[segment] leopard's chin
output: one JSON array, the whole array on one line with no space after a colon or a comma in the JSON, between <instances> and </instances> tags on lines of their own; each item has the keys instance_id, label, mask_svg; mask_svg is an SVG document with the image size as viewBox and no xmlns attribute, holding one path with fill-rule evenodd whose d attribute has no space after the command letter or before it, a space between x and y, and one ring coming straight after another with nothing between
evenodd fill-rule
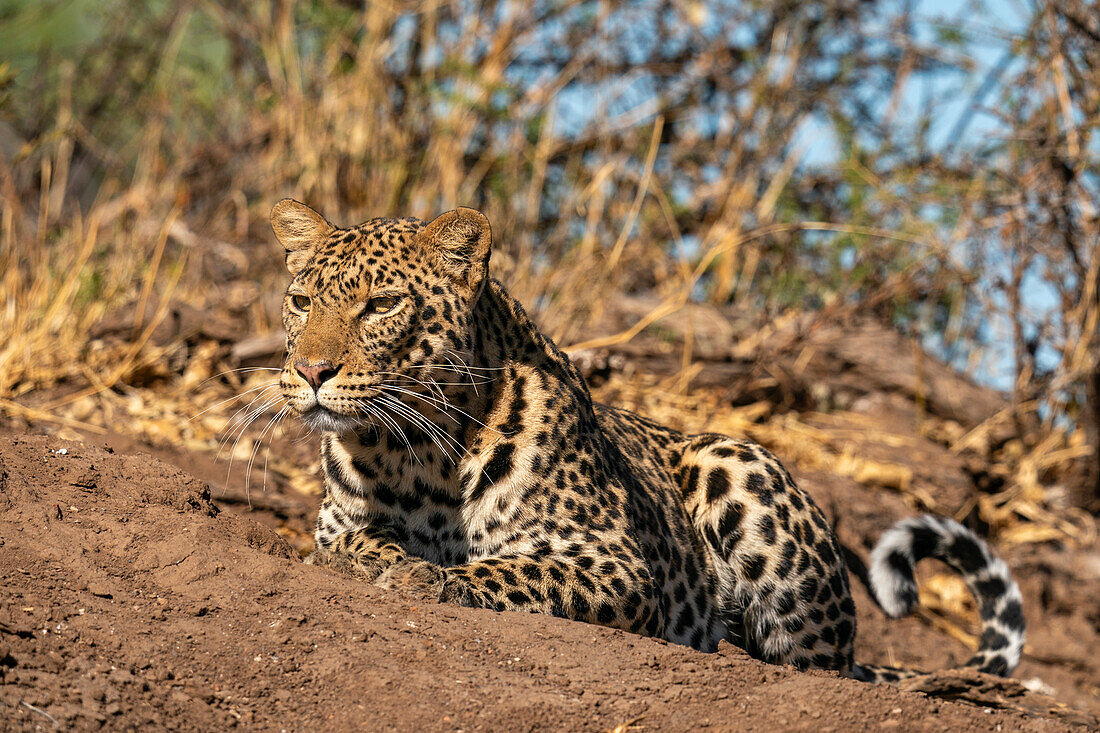
<instances>
[{"instance_id":1,"label":"leopard's chin","mask_svg":"<svg viewBox=\"0 0 1100 733\"><path fill-rule=\"evenodd\" d=\"M325 432L330 432L342 434L351 432L364 424L364 419L336 413L318 404L316 404L304 412L300 413L299 417L306 426Z\"/></svg>"}]
</instances>

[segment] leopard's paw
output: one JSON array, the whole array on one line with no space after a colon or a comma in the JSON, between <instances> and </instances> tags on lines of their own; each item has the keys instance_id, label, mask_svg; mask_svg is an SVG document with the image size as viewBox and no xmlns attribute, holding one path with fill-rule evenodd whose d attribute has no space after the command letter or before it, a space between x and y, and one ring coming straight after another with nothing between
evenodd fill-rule
<instances>
[{"instance_id":1,"label":"leopard's paw","mask_svg":"<svg viewBox=\"0 0 1100 733\"><path fill-rule=\"evenodd\" d=\"M354 557L339 551L335 552L319 549L312 552L304 558L303 563L307 564L327 567L345 576L368 581L373 581L381 574L387 565L380 557L367 554Z\"/></svg>"},{"instance_id":2,"label":"leopard's paw","mask_svg":"<svg viewBox=\"0 0 1100 733\"><path fill-rule=\"evenodd\" d=\"M374 582L382 588L399 590L426 600L438 601L447 579L445 571L437 565L423 560L403 560L392 565L383 571Z\"/></svg>"},{"instance_id":3,"label":"leopard's paw","mask_svg":"<svg viewBox=\"0 0 1100 733\"><path fill-rule=\"evenodd\" d=\"M334 553L329 550L321 548L316 548L303 558L303 564L312 565L323 567L331 566L336 561L335 559L338 553Z\"/></svg>"},{"instance_id":4,"label":"leopard's paw","mask_svg":"<svg viewBox=\"0 0 1100 733\"><path fill-rule=\"evenodd\" d=\"M476 607L479 605L469 584L465 579L458 577L452 576L447 578L442 587L439 600L443 602L470 607Z\"/></svg>"}]
</instances>

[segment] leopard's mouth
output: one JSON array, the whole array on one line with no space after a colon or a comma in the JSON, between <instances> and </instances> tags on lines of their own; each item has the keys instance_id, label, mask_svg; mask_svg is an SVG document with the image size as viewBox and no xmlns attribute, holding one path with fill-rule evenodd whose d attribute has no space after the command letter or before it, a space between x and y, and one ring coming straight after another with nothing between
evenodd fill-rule
<instances>
[{"instance_id":1,"label":"leopard's mouth","mask_svg":"<svg viewBox=\"0 0 1100 733\"><path fill-rule=\"evenodd\" d=\"M299 418L309 427L325 432L345 433L350 432L364 424L364 419L337 413L319 404L315 404L303 412L299 413Z\"/></svg>"}]
</instances>

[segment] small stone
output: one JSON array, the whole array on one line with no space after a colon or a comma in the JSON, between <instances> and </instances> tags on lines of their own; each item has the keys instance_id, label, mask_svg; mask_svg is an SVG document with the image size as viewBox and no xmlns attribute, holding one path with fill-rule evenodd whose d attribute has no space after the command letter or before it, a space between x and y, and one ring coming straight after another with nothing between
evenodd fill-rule
<instances>
[{"instance_id":1,"label":"small stone","mask_svg":"<svg viewBox=\"0 0 1100 733\"><path fill-rule=\"evenodd\" d=\"M111 591L105 583L101 581L91 581L88 585L88 590L93 596L104 598L112 598L113 596Z\"/></svg>"}]
</instances>

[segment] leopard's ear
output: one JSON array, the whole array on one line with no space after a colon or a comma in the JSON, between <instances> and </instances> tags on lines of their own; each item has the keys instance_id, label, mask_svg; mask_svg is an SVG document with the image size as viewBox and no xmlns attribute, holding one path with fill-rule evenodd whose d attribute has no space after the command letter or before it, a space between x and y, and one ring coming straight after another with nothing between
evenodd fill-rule
<instances>
[{"instance_id":1,"label":"leopard's ear","mask_svg":"<svg viewBox=\"0 0 1100 733\"><path fill-rule=\"evenodd\" d=\"M487 274L492 238L490 223L485 215L472 208L460 207L455 210L440 215L421 230L418 236L419 240L433 255L447 273L476 292Z\"/></svg>"},{"instance_id":2,"label":"leopard's ear","mask_svg":"<svg viewBox=\"0 0 1100 733\"><path fill-rule=\"evenodd\" d=\"M312 255L315 247L334 231L335 227L320 214L308 206L288 198L280 201L273 207L270 218L272 227L277 238L284 247L286 265L291 274L295 275L303 269Z\"/></svg>"}]
</instances>

